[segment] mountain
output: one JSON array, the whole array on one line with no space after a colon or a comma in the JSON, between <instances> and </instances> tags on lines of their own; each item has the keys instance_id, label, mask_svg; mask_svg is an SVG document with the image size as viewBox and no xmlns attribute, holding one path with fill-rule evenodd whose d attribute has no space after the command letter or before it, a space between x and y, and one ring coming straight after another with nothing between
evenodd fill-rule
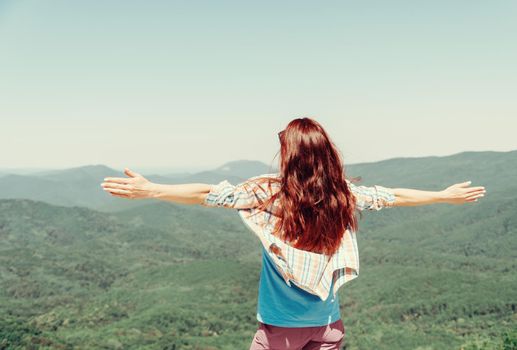
<instances>
[{"instance_id":1,"label":"mountain","mask_svg":"<svg viewBox=\"0 0 517 350\"><path fill-rule=\"evenodd\" d=\"M240 160L228 162L219 167L213 171L224 176L237 176L246 179L259 174L270 173L278 171L278 169L274 167L270 167L261 162L257 161Z\"/></svg>"},{"instance_id":2,"label":"mountain","mask_svg":"<svg viewBox=\"0 0 517 350\"><path fill-rule=\"evenodd\" d=\"M389 187L421 187L429 189L440 189L453 183L471 180L472 186L483 185L490 191L507 192L509 186L513 189L517 184L514 180L517 176L517 150L505 152L486 151L482 152L463 152L447 156L439 156L404 158L393 158L377 162L345 165L345 174L352 176L362 176L363 182L369 184L376 183L383 184Z\"/></svg>"},{"instance_id":3,"label":"mountain","mask_svg":"<svg viewBox=\"0 0 517 350\"><path fill-rule=\"evenodd\" d=\"M127 177L123 172L103 165L89 165L59 170L48 170L24 175L16 174L5 174L0 179L0 198L10 198L29 199L43 201L52 204L72 207L79 206L106 211L118 211L138 207L148 203L141 201L129 201L108 195L100 186L105 177ZM268 172L269 168L263 163L256 161L241 160L227 163L211 171L204 171L191 174L179 174L167 176L152 174L142 174L155 183L175 184L199 182L204 183L217 183L225 179L236 184L252 176ZM149 202L157 202L155 199Z\"/></svg>"},{"instance_id":4,"label":"mountain","mask_svg":"<svg viewBox=\"0 0 517 350\"><path fill-rule=\"evenodd\" d=\"M0 348L95 349L247 349L257 326L255 311L261 260L259 240L243 225L235 210L158 202L144 201L138 206L110 213L77 206L61 206L28 199L0 199ZM345 171L348 176L361 176L365 185L408 186L424 189L440 189L453 183L467 180L486 187L488 193L478 202L457 206L444 204L416 207L386 208L380 211L366 211L359 221L358 242L361 265L360 276L340 289L341 313L346 331L344 349L434 349L479 350L514 349L517 342L516 300L517 280L517 229L516 152L466 152L446 157L396 158L379 162L347 165ZM90 170L96 178L95 168L68 175L79 182L86 181ZM42 181L70 181L56 173L37 178Z\"/></svg>"},{"instance_id":5,"label":"mountain","mask_svg":"<svg viewBox=\"0 0 517 350\"><path fill-rule=\"evenodd\" d=\"M102 165L95 165L59 170L47 171L35 174L25 175L9 174L0 178L0 198L12 198L29 199L47 202L51 204L68 206L101 207L111 204L116 203L115 198L106 195L100 186L103 178L116 172L114 170Z\"/></svg>"},{"instance_id":6,"label":"mountain","mask_svg":"<svg viewBox=\"0 0 517 350\"><path fill-rule=\"evenodd\" d=\"M216 183L227 179L230 183L237 184L253 176L279 171L278 169L268 166L264 163L259 161L241 160L228 162L214 169L181 176L178 174L171 174L167 175L167 180L163 179L167 183L187 183L191 182L208 183Z\"/></svg>"},{"instance_id":7,"label":"mountain","mask_svg":"<svg viewBox=\"0 0 517 350\"><path fill-rule=\"evenodd\" d=\"M252 319L253 293L247 286L257 282L260 253L258 244L250 235L235 212L227 210L175 205L169 203L149 204L136 211L132 209L117 213L106 213L79 207L54 206L47 203L23 199L2 199L0 203L0 308L0 348L4 349L46 346L51 349L83 347L91 350L106 347L127 348L114 338L115 333L123 332L135 338L133 348L141 348L151 341L157 349L175 345L179 350L185 342L177 334L183 333L189 320L198 320L198 309L191 306L192 302L206 309L205 322L213 322L217 313L217 324L196 326L196 332L203 337L223 332L226 327L243 330ZM100 328L108 327L111 334L106 337L96 335ZM169 333L156 343L156 337L169 331L172 326L177 333ZM256 252L254 261L248 261L250 251Z\"/></svg>"}]
</instances>

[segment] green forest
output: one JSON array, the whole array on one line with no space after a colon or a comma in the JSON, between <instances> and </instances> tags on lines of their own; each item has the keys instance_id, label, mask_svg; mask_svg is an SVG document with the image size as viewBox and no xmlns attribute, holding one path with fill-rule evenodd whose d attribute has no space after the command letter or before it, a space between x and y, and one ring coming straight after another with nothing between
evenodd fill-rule
<instances>
[{"instance_id":1,"label":"green forest","mask_svg":"<svg viewBox=\"0 0 517 350\"><path fill-rule=\"evenodd\" d=\"M0 349L108 349L213 350L248 349L257 327L256 307L261 258L260 242L243 224L235 210L146 201L118 210L104 211L77 205L64 206L28 198L2 198L0 205ZM479 202L462 205L436 204L430 206L386 208L380 211L364 211L359 221L358 241L361 267L359 277L340 288L341 314L346 332L343 349L488 350L517 350L517 151L507 152L465 152L445 157L399 158L345 166L346 177L361 176L361 184L439 190L454 183L472 180L472 186L484 185L488 193ZM105 174L93 179L98 186L102 181Z\"/></svg>"}]
</instances>

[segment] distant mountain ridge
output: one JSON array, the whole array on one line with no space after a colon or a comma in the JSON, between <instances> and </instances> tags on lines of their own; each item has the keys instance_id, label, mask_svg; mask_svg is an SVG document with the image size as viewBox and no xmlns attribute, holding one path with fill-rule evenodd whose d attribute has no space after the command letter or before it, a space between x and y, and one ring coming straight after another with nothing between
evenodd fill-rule
<instances>
[{"instance_id":1,"label":"distant mountain ridge","mask_svg":"<svg viewBox=\"0 0 517 350\"><path fill-rule=\"evenodd\" d=\"M60 170L46 170L24 175L16 174L8 174L0 175L0 198L9 199L30 199L44 202L55 205L87 207L93 209L108 211L116 211L140 206L147 203L140 201L129 201L110 196L99 186L105 177L126 177L122 170L117 170L101 164L69 168ZM253 176L269 172L270 167L259 161L240 160L226 163L215 169L191 174L172 174L168 176L153 174L142 174L152 181L158 183L178 184L183 183L216 183L226 179L235 184Z\"/></svg>"}]
</instances>

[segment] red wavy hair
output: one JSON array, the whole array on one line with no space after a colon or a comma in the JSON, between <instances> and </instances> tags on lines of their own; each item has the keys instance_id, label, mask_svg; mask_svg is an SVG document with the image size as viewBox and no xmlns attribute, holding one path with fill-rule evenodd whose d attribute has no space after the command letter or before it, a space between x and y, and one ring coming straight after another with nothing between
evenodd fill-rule
<instances>
[{"instance_id":1,"label":"red wavy hair","mask_svg":"<svg viewBox=\"0 0 517 350\"><path fill-rule=\"evenodd\" d=\"M339 249L342 237L346 229L357 230L358 223L355 214L356 204L355 199L345 180L345 174L342 158L337 148L321 125L315 120L306 117L292 120L285 129L278 133L281 145L280 152L280 178L259 178L257 184L267 181L277 181L281 183L280 190L261 203L259 209L269 211L278 218L274 226L273 234L287 242L296 248L317 253L332 255ZM278 199L280 210L273 211L271 205Z\"/></svg>"}]
</instances>

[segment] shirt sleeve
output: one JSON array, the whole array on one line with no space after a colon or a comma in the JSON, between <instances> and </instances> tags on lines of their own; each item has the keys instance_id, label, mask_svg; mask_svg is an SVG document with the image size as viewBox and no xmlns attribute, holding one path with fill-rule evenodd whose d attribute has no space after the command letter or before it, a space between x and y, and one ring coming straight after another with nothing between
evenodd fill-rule
<instances>
[{"instance_id":1,"label":"shirt sleeve","mask_svg":"<svg viewBox=\"0 0 517 350\"><path fill-rule=\"evenodd\" d=\"M369 210L380 210L384 208L394 207L395 197L393 189L386 187L378 185L370 186L356 185L351 182L347 179L347 183L350 189L354 195L356 199L356 208L361 211L366 209Z\"/></svg>"},{"instance_id":2,"label":"shirt sleeve","mask_svg":"<svg viewBox=\"0 0 517 350\"><path fill-rule=\"evenodd\" d=\"M249 181L258 177L258 175L247 180L236 185L231 184L228 180L224 180L216 184L211 185L210 190L205 199L201 204L202 206L211 207L221 207L237 209L248 209L255 208L266 199L268 198L268 194L265 190L268 184L264 184L260 187L256 184Z\"/></svg>"}]
</instances>

